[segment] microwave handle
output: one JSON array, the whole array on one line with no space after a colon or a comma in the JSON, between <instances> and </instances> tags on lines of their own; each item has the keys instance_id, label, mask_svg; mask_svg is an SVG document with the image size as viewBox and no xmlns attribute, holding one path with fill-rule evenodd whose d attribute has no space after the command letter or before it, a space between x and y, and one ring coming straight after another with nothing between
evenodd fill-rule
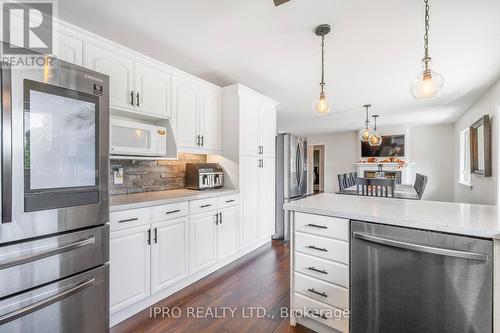
<instances>
[{"instance_id":1,"label":"microwave handle","mask_svg":"<svg viewBox=\"0 0 500 333\"><path fill-rule=\"evenodd\" d=\"M11 85L11 73L10 68L6 67L5 64L0 66L1 74L1 137L2 141L1 146L1 197L1 223L8 223L12 221L12 120Z\"/></svg>"}]
</instances>

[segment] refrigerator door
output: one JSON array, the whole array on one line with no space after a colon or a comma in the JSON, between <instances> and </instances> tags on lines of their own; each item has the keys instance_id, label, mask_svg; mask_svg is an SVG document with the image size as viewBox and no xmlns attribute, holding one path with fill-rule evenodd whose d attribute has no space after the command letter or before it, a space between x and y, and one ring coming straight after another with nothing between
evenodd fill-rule
<instances>
[{"instance_id":1,"label":"refrigerator door","mask_svg":"<svg viewBox=\"0 0 500 333\"><path fill-rule=\"evenodd\" d=\"M108 130L109 126L108 77L104 75L61 61L53 59L53 65L44 70L2 65L1 128L2 141L1 180L2 220L0 224L0 244L14 241L103 224L109 220L108 197L108 159L109 143Z\"/></svg>"},{"instance_id":2,"label":"refrigerator door","mask_svg":"<svg viewBox=\"0 0 500 333\"><path fill-rule=\"evenodd\" d=\"M284 198L287 199L298 197L307 193L307 143L306 139L292 134L287 134L284 138Z\"/></svg>"}]
</instances>

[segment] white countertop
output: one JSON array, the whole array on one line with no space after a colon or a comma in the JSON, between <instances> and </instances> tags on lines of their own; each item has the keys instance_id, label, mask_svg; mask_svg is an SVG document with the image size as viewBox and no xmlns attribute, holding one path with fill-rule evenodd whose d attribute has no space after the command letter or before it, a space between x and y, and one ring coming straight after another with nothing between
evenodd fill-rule
<instances>
[{"instance_id":1,"label":"white countertop","mask_svg":"<svg viewBox=\"0 0 500 333\"><path fill-rule=\"evenodd\" d=\"M110 196L110 212L140 208L154 206L178 202L201 199L218 196L234 194L239 193L239 191L234 189L223 189L203 190L193 190L185 189L162 191L146 192L131 194L116 195Z\"/></svg>"},{"instance_id":2,"label":"white countertop","mask_svg":"<svg viewBox=\"0 0 500 333\"><path fill-rule=\"evenodd\" d=\"M410 200L370 197L323 193L285 204L283 209L293 211L352 219L378 223L436 231L488 238L500 239L500 214L497 206L418 200Z\"/></svg>"}]
</instances>

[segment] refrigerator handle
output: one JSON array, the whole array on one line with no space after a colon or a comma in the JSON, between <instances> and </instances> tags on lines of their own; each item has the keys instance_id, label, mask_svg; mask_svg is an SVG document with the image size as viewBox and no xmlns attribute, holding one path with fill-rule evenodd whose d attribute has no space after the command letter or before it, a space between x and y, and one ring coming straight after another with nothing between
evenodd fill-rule
<instances>
[{"instance_id":1,"label":"refrigerator handle","mask_svg":"<svg viewBox=\"0 0 500 333\"><path fill-rule=\"evenodd\" d=\"M304 165L303 156L303 147L302 142L299 142L298 145L297 163L298 165L297 169L298 179L298 184L299 190L301 189L303 180L303 163Z\"/></svg>"},{"instance_id":2,"label":"refrigerator handle","mask_svg":"<svg viewBox=\"0 0 500 333\"><path fill-rule=\"evenodd\" d=\"M2 110L1 115L1 136L2 140L1 147L1 207L2 223L8 223L12 221L12 120L11 85L11 70L3 64L0 69L1 73L1 106Z\"/></svg>"}]
</instances>

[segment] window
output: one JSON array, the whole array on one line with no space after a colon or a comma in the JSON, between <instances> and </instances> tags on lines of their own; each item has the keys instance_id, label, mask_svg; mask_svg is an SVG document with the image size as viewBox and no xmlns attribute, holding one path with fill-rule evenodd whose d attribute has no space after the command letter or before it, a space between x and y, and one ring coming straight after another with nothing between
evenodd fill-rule
<instances>
[{"instance_id":1,"label":"window","mask_svg":"<svg viewBox=\"0 0 500 333\"><path fill-rule=\"evenodd\" d=\"M459 182L470 187L471 183L470 159L470 135L469 128L461 132L460 141L460 173L459 178L460 176Z\"/></svg>"}]
</instances>

